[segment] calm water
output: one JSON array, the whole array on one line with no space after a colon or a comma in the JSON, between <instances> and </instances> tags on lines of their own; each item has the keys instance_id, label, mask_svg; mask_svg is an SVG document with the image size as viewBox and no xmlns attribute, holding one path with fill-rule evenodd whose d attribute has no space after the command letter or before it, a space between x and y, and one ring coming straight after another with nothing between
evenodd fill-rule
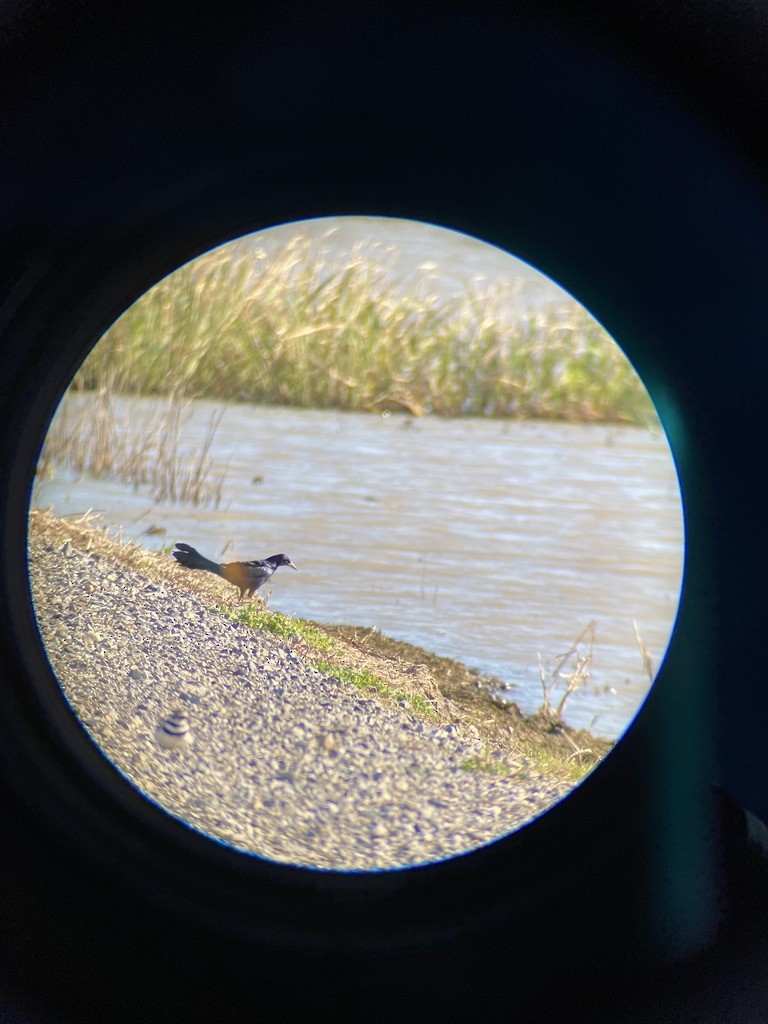
<instances>
[{"instance_id":1,"label":"calm water","mask_svg":"<svg viewBox=\"0 0 768 1024\"><path fill-rule=\"evenodd\" d=\"M529 712L542 704L537 654L548 662L566 650L592 618L598 623L590 687L570 699L565 716L573 725L588 726L604 736L618 736L633 718L649 687L631 625L634 618L657 668L664 654L676 614L682 569L683 531L677 480L666 440L639 429L553 423L420 419L232 405L227 408L210 453L217 463L228 463L222 508L214 510L157 504L122 484L71 478L64 471L36 491L35 504L63 514L94 508L150 549L183 539L216 559L254 558L285 550L299 567L300 573L279 573L272 582L271 609L301 617L370 627L468 663L511 684L510 696ZM198 402L191 407L185 437L191 449L200 444L217 403ZM150 400L141 400L133 416L153 408ZM149 526L166 532L147 536Z\"/></svg>"}]
</instances>

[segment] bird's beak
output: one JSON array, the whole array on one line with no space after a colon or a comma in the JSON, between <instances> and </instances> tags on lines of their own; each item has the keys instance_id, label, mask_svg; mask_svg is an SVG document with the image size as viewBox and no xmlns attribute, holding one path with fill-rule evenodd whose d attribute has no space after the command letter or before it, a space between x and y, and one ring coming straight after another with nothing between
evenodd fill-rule
<instances>
[{"instance_id":1,"label":"bird's beak","mask_svg":"<svg viewBox=\"0 0 768 1024\"><path fill-rule=\"evenodd\" d=\"M297 571L298 571L298 569L293 562L289 560L287 564L288 564L288 566Z\"/></svg>"}]
</instances>

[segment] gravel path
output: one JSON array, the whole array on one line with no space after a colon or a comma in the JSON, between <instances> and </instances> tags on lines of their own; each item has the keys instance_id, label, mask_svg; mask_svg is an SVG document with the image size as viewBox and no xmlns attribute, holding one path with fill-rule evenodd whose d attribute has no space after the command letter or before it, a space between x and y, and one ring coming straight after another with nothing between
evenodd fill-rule
<instances>
[{"instance_id":1,"label":"gravel path","mask_svg":"<svg viewBox=\"0 0 768 1024\"><path fill-rule=\"evenodd\" d=\"M320 672L279 639L230 621L169 581L148 578L99 554L31 535L30 572L39 625L51 661L72 706L102 750L139 789L173 815L240 848L283 862L333 869L367 869L418 864L466 851L520 826L571 789L569 784L548 779L522 758L513 761L487 749L472 726L461 724L436 725L400 709L385 707L349 684ZM176 709L187 714L193 743L186 749L165 749L156 741L156 725ZM474 757L495 765L496 771L472 767Z\"/></svg>"}]
</instances>

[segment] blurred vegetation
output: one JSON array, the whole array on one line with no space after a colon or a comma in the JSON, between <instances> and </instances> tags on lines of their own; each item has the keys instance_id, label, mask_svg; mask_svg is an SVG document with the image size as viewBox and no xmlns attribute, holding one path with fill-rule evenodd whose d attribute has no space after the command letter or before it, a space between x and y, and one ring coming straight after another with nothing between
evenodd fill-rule
<instances>
[{"instance_id":1,"label":"blurred vegetation","mask_svg":"<svg viewBox=\"0 0 768 1024\"><path fill-rule=\"evenodd\" d=\"M475 285L459 297L439 297L427 277L406 285L380 264L355 252L334 260L313 257L310 239L300 234L275 254L247 249L242 242L226 245L185 265L150 289L118 319L84 362L73 383L74 390L120 394L179 395L306 407L366 411L406 411L415 415L530 417L656 425L654 406L629 362L604 329L573 300L537 310L515 310L514 282L497 281L481 291Z\"/></svg>"}]
</instances>

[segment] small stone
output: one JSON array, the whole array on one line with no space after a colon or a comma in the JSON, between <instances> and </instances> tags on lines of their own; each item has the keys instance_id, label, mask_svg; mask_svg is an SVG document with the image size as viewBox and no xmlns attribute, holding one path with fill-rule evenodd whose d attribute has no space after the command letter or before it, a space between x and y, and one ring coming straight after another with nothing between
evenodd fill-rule
<instances>
[{"instance_id":1,"label":"small stone","mask_svg":"<svg viewBox=\"0 0 768 1024\"><path fill-rule=\"evenodd\" d=\"M321 748L327 753L332 753L336 752L339 744L336 736L332 733L326 733L321 736L320 744Z\"/></svg>"},{"instance_id":2,"label":"small stone","mask_svg":"<svg viewBox=\"0 0 768 1024\"><path fill-rule=\"evenodd\" d=\"M159 745L166 749L186 749L191 745L192 739L187 715L180 711L176 711L161 721L156 728L155 737Z\"/></svg>"}]
</instances>

